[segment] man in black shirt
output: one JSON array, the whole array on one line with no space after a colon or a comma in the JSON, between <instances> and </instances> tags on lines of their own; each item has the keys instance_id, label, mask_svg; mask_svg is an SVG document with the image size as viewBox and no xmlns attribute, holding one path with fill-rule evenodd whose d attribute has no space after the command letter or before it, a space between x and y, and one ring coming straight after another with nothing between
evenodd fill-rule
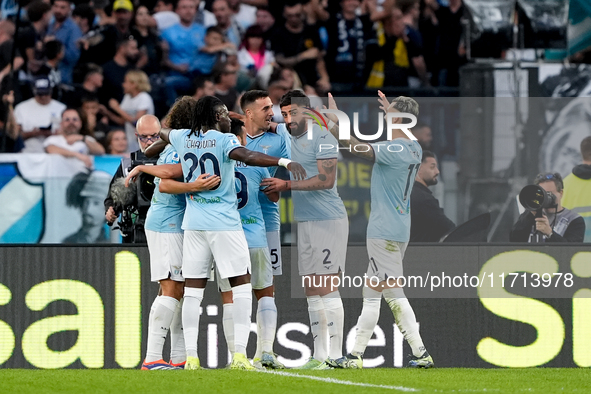
<instances>
[{"instance_id":1,"label":"man in black shirt","mask_svg":"<svg viewBox=\"0 0 591 394\"><path fill-rule=\"evenodd\" d=\"M138 47L137 40L130 38L118 42L117 47L117 51L113 59L103 66L103 76L104 78L102 87L99 91L99 95L100 103L108 107L109 99L114 98L120 103L124 95L122 85L126 73L130 70L134 68L140 53Z\"/></svg>"},{"instance_id":2,"label":"man in black shirt","mask_svg":"<svg viewBox=\"0 0 591 394\"><path fill-rule=\"evenodd\" d=\"M51 6L39 0L36 0L28 5L27 9L30 25L24 28L19 29L19 33L17 45L20 52L24 57L26 64L26 69L32 73L37 72L44 62L45 53L44 52L44 39L51 17Z\"/></svg>"},{"instance_id":3,"label":"man in black shirt","mask_svg":"<svg viewBox=\"0 0 591 394\"><path fill-rule=\"evenodd\" d=\"M327 53L325 57L327 69L331 70L330 79L333 92L351 92L363 89L369 75L373 61L372 56L368 56L368 48L377 47L377 41L372 22L368 14L357 16L356 11L360 4L360 0L341 0L341 10L330 18L326 25L328 37Z\"/></svg>"},{"instance_id":4,"label":"man in black shirt","mask_svg":"<svg viewBox=\"0 0 591 394\"><path fill-rule=\"evenodd\" d=\"M278 64L284 67L291 67L295 69L303 84L325 91L330 90L330 84L328 75L321 51L322 46L318 32L318 30L305 24L303 9L301 4L296 4L292 6L284 5L284 16L286 20L283 26L278 27L271 41L272 47Z\"/></svg>"},{"instance_id":5,"label":"man in black shirt","mask_svg":"<svg viewBox=\"0 0 591 394\"><path fill-rule=\"evenodd\" d=\"M410 242L439 242L441 238L449 233L455 228L455 224L448 218L445 215L437 200L427 186L437 185L439 172L435 156L431 151L423 151L422 162L416 177L414 185L411 194L411 229Z\"/></svg>"}]
</instances>

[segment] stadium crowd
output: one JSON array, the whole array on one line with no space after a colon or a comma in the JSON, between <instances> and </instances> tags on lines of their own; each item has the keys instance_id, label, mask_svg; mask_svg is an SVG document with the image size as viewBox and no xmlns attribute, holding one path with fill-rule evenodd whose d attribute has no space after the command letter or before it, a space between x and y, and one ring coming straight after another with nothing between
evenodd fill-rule
<instances>
[{"instance_id":1,"label":"stadium crowd","mask_svg":"<svg viewBox=\"0 0 591 394\"><path fill-rule=\"evenodd\" d=\"M255 88L268 90L276 110L274 120L282 121L278 106L280 97L290 89L301 89L310 96L325 95L329 90L341 95L385 87L458 86L458 68L466 61L462 21L469 11L460 0L451 0L446 7L433 0L312 0L308 1L226 0L164 0L143 2L127 0L70 1L66 0L20 2L23 7L18 17L18 2L3 0L0 9L0 79L2 83L2 134L0 152L44 152L43 139L59 131L62 113L65 108L77 109L82 122L81 134L97 140L110 153L125 155L138 149L134 125L143 114L154 114L161 118L179 95L190 95L197 99L205 95L216 95L231 110L239 111L238 98L242 92ZM121 133L109 133L124 130L127 141L125 150Z\"/></svg>"}]
</instances>

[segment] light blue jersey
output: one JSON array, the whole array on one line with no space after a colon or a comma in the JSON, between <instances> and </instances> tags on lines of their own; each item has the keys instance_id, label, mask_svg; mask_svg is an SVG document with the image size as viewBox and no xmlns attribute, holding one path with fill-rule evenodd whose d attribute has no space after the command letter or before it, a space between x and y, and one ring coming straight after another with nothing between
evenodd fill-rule
<instances>
[{"instance_id":1,"label":"light blue jersey","mask_svg":"<svg viewBox=\"0 0 591 394\"><path fill-rule=\"evenodd\" d=\"M285 123L281 123L277 125L276 130L276 134L281 136L286 142L287 148L290 153L291 151L291 136L289 132Z\"/></svg>"},{"instance_id":2,"label":"light blue jersey","mask_svg":"<svg viewBox=\"0 0 591 394\"><path fill-rule=\"evenodd\" d=\"M169 137L170 141L180 155L185 182L193 182L199 175L207 173L220 176L221 182L215 189L194 193L186 194L187 205L182 226L184 230L228 231L237 231L242 229L240 218L237 208L237 201L234 174L234 160L230 159L229 155L232 150L242 147L235 135L228 133L222 133L216 130L210 130L197 136L193 134L189 136L191 130L171 130Z\"/></svg>"},{"instance_id":3,"label":"light blue jersey","mask_svg":"<svg viewBox=\"0 0 591 394\"><path fill-rule=\"evenodd\" d=\"M399 242L409 242L411 221L410 214L410 198L416 174L421 163L422 150L418 142L402 138L396 140L371 144L374 150L375 158L371 181L371 210L367 232L367 239L381 239Z\"/></svg>"},{"instance_id":4,"label":"light blue jersey","mask_svg":"<svg viewBox=\"0 0 591 394\"><path fill-rule=\"evenodd\" d=\"M238 202L238 209L241 219L243 228L249 248L267 248L267 241L264 217L258 197L260 190L260 184L263 179L271 177L267 168L248 166L241 162L236 162L235 170L237 196Z\"/></svg>"},{"instance_id":5,"label":"light blue jersey","mask_svg":"<svg viewBox=\"0 0 591 394\"><path fill-rule=\"evenodd\" d=\"M175 233L182 232L182 223L186 204L184 195L176 195L159 192L159 188L160 178L155 177L154 183L155 187L149 210L148 210L144 229L156 232L167 233ZM179 156L170 143L160 155L156 165L167 164L179 164Z\"/></svg>"},{"instance_id":6,"label":"light blue jersey","mask_svg":"<svg viewBox=\"0 0 591 394\"><path fill-rule=\"evenodd\" d=\"M291 154L286 141L283 137L277 134L269 132L265 132L254 137L247 136L247 149L280 158L291 158ZM264 219L267 232L276 231L280 230L280 224L279 205L275 202L271 202L263 192L259 192L259 199ZM268 171L271 177L275 175L278 167L268 167Z\"/></svg>"},{"instance_id":7,"label":"light blue jersey","mask_svg":"<svg viewBox=\"0 0 591 394\"><path fill-rule=\"evenodd\" d=\"M347 216L346 210L337 190L336 180L335 183L331 189L307 191L302 191L292 190L292 198L294 206L294 219L297 221L309 221L332 220L346 218ZM336 159L338 155L334 148L338 146L337 140L326 130L315 125L313 128L312 140L308 139L309 131L298 137L291 137L292 159L302 165L306 171L308 178L319 175L317 160L328 159ZM332 145L332 149L327 148Z\"/></svg>"}]
</instances>

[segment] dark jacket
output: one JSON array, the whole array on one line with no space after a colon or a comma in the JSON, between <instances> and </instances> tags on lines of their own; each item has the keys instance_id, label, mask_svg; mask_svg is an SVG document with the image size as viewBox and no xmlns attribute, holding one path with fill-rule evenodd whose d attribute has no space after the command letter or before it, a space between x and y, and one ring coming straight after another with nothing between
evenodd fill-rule
<instances>
[{"instance_id":1,"label":"dark jacket","mask_svg":"<svg viewBox=\"0 0 591 394\"><path fill-rule=\"evenodd\" d=\"M553 231L550 237L543 237L543 242L583 242L585 231L585 222L581 216L565 208L557 214L556 219L549 217L549 221ZM514 225L510 234L510 242L535 242L531 236L535 231L535 217L531 212L527 210L519 216L518 220Z\"/></svg>"},{"instance_id":2,"label":"dark jacket","mask_svg":"<svg viewBox=\"0 0 591 394\"><path fill-rule=\"evenodd\" d=\"M429 189L419 182L415 181L411 194L411 229L410 242L438 242L441 238L449 233L455 228L455 224L448 218L445 215L437 200Z\"/></svg>"}]
</instances>

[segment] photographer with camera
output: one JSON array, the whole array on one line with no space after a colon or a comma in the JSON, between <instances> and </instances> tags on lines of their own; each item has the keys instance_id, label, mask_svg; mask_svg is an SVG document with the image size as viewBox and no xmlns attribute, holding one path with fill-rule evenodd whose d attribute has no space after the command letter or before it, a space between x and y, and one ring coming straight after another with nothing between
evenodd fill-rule
<instances>
[{"instance_id":1,"label":"photographer with camera","mask_svg":"<svg viewBox=\"0 0 591 394\"><path fill-rule=\"evenodd\" d=\"M585 230L585 224L583 218L576 213L565 208L561 204L564 189L562 177L557 173L544 173L537 176L533 185L529 185L523 188L519 195L519 200L526 210L514 225L510 234L510 242L528 242L533 243L556 242L583 242Z\"/></svg>"},{"instance_id":2,"label":"photographer with camera","mask_svg":"<svg viewBox=\"0 0 591 394\"><path fill-rule=\"evenodd\" d=\"M127 175L135 165L143 164L150 161L143 153L147 148L160 138L159 133L161 127L158 118L152 115L144 115L137 121L136 128L136 134L140 148L140 150L131 153L131 158L126 158L122 159L121 163L111 182L108 195L104 202L106 220L111 226L121 213L125 216L120 223L120 225L124 238L123 243L145 242L145 235L142 228L140 234L134 234L133 223L130 224L131 216L124 208L129 207L133 207L138 208L139 201L137 192L131 192L125 186L123 181ZM147 199L147 205L149 208L150 195ZM143 220L148 209L145 209ZM120 177L122 181L116 182ZM137 238L133 235L139 235Z\"/></svg>"}]
</instances>

